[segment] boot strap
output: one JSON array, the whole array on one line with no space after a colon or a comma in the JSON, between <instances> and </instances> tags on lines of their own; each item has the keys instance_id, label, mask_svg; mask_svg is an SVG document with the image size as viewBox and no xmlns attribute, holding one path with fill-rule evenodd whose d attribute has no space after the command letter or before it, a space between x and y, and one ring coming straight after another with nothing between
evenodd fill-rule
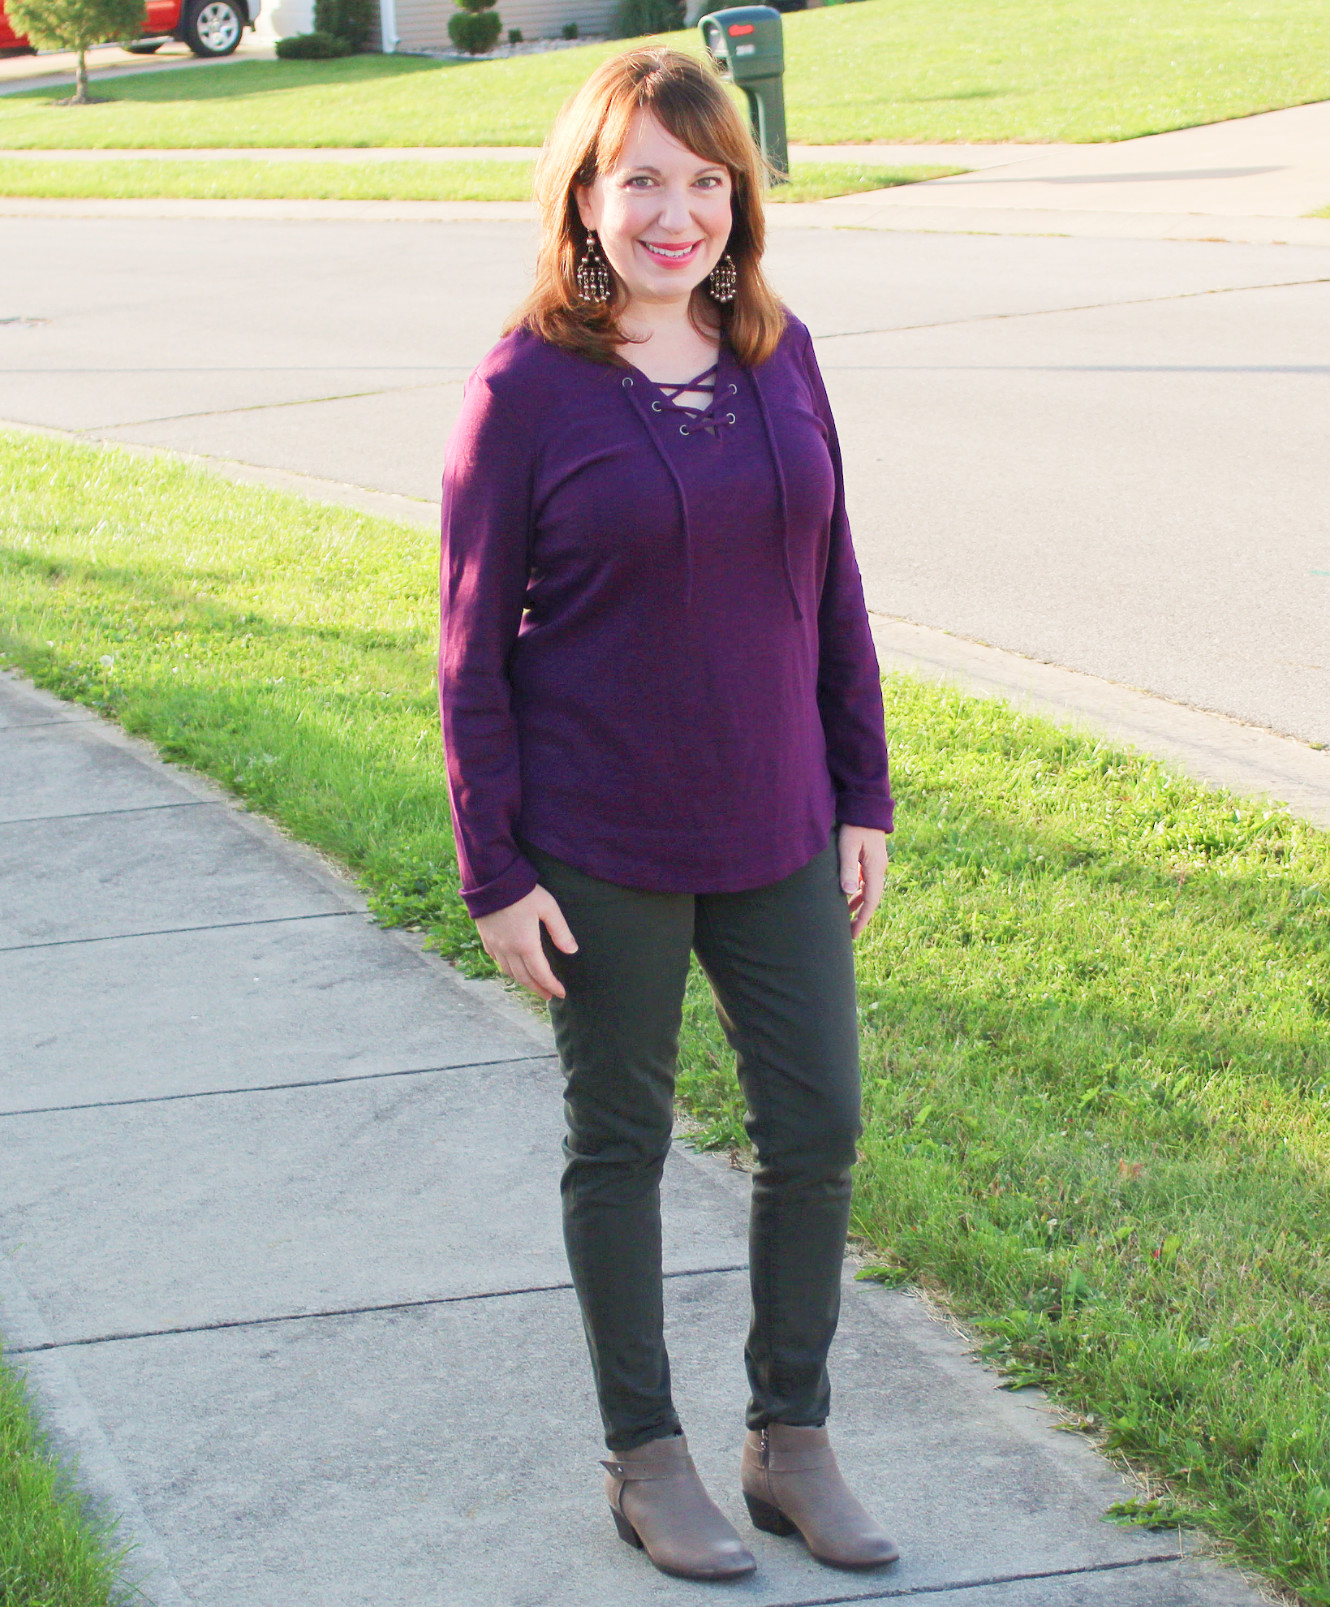
<instances>
[{"instance_id":1,"label":"boot strap","mask_svg":"<svg viewBox=\"0 0 1330 1607\"><path fill-rule=\"evenodd\" d=\"M670 1466L658 1468L606 1460L600 1463L614 1478L624 1483L658 1481L685 1476L694 1469L689 1457Z\"/></svg>"}]
</instances>

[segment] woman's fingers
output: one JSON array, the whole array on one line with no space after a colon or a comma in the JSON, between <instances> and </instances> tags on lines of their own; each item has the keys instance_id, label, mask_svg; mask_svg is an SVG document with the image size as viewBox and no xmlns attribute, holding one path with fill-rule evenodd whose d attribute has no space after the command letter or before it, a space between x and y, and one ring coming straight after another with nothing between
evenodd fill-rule
<instances>
[{"instance_id":1,"label":"woman's fingers","mask_svg":"<svg viewBox=\"0 0 1330 1607\"><path fill-rule=\"evenodd\" d=\"M861 890L860 861L860 843L857 832L842 826L838 836L839 878L842 891L848 899L854 899Z\"/></svg>"},{"instance_id":2,"label":"woman's fingers","mask_svg":"<svg viewBox=\"0 0 1330 1607\"><path fill-rule=\"evenodd\" d=\"M869 844L863 856L864 892L864 920L868 920L876 910L881 901L884 891L887 860L885 845Z\"/></svg>"},{"instance_id":3,"label":"woman's fingers","mask_svg":"<svg viewBox=\"0 0 1330 1607\"><path fill-rule=\"evenodd\" d=\"M887 857L885 832L868 828L841 826L838 842L841 886L847 898L851 920L851 934L854 939L866 928L881 900L884 888Z\"/></svg>"},{"instance_id":4,"label":"woman's fingers","mask_svg":"<svg viewBox=\"0 0 1330 1607\"><path fill-rule=\"evenodd\" d=\"M542 947L538 946L533 954L524 955L523 959L531 980L527 985L532 986L545 1000L551 997L564 998L566 990L553 971Z\"/></svg>"},{"instance_id":5,"label":"woman's fingers","mask_svg":"<svg viewBox=\"0 0 1330 1607\"><path fill-rule=\"evenodd\" d=\"M557 903L551 895L547 895L549 905L541 910L540 917L553 943L561 952L569 954L577 952L578 945Z\"/></svg>"},{"instance_id":6,"label":"woman's fingers","mask_svg":"<svg viewBox=\"0 0 1330 1607\"><path fill-rule=\"evenodd\" d=\"M546 1000L552 997L564 998L565 990L550 968L543 952L538 950L535 954L526 954L513 957L513 968L509 973L514 981Z\"/></svg>"},{"instance_id":7,"label":"woman's fingers","mask_svg":"<svg viewBox=\"0 0 1330 1607\"><path fill-rule=\"evenodd\" d=\"M523 944L497 948L491 956L502 973L521 986L547 1000L551 997L565 998L565 990L551 968L539 940L539 926L534 945Z\"/></svg>"},{"instance_id":8,"label":"woman's fingers","mask_svg":"<svg viewBox=\"0 0 1330 1607\"><path fill-rule=\"evenodd\" d=\"M886 860L884 853L881 857L865 852L863 863L864 881L861 895L853 906L852 937L857 937L868 925L881 900L884 888Z\"/></svg>"}]
</instances>

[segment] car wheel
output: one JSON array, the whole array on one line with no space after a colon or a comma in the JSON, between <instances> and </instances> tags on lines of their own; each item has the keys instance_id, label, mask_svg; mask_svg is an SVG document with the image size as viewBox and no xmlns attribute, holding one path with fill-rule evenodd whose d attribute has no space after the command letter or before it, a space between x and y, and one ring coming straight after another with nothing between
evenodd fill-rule
<instances>
[{"instance_id":1,"label":"car wheel","mask_svg":"<svg viewBox=\"0 0 1330 1607\"><path fill-rule=\"evenodd\" d=\"M189 8L187 21L182 31L184 41L197 57L220 57L233 53L239 44L244 24L241 14L234 0L199 0Z\"/></svg>"},{"instance_id":2,"label":"car wheel","mask_svg":"<svg viewBox=\"0 0 1330 1607\"><path fill-rule=\"evenodd\" d=\"M154 53L162 47L164 40L145 42L136 42L124 44L122 48L130 53L138 55L146 55Z\"/></svg>"}]
</instances>

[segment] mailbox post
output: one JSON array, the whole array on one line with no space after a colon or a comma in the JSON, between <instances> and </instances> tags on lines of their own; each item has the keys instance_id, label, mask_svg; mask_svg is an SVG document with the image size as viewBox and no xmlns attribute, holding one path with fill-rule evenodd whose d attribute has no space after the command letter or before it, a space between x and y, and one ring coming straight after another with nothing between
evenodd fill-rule
<instances>
[{"instance_id":1,"label":"mailbox post","mask_svg":"<svg viewBox=\"0 0 1330 1607\"><path fill-rule=\"evenodd\" d=\"M724 76L745 92L755 137L773 172L773 183L787 182L789 168L783 93L784 60L781 14L769 5L731 7L705 16L700 23L704 43Z\"/></svg>"}]
</instances>

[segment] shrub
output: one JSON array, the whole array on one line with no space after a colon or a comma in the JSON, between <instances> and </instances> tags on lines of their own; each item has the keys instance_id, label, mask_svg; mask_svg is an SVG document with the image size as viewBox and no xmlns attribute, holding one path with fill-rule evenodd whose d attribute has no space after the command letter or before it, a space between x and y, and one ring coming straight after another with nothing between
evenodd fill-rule
<instances>
[{"instance_id":1,"label":"shrub","mask_svg":"<svg viewBox=\"0 0 1330 1607\"><path fill-rule=\"evenodd\" d=\"M676 0L619 0L610 18L610 36L616 38L631 38L674 31L684 27L683 6Z\"/></svg>"},{"instance_id":2,"label":"shrub","mask_svg":"<svg viewBox=\"0 0 1330 1607\"><path fill-rule=\"evenodd\" d=\"M501 19L493 12L457 11L448 20L449 37L457 50L474 56L484 54L490 50L497 41L501 30Z\"/></svg>"},{"instance_id":3,"label":"shrub","mask_svg":"<svg viewBox=\"0 0 1330 1607\"><path fill-rule=\"evenodd\" d=\"M453 14L448 21L449 36L456 49L473 56L484 54L493 48L501 33L501 19L489 9L495 0L457 0L462 10Z\"/></svg>"},{"instance_id":4,"label":"shrub","mask_svg":"<svg viewBox=\"0 0 1330 1607\"><path fill-rule=\"evenodd\" d=\"M368 42L373 19L373 0L315 0L314 23L315 31L329 34L344 40L355 50L363 49Z\"/></svg>"},{"instance_id":5,"label":"shrub","mask_svg":"<svg viewBox=\"0 0 1330 1607\"><path fill-rule=\"evenodd\" d=\"M353 47L345 40L323 31L316 31L305 34L292 36L278 41L275 48L278 56L284 59L326 59L345 56L351 53Z\"/></svg>"},{"instance_id":6,"label":"shrub","mask_svg":"<svg viewBox=\"0 0 1330 1607\"><path fill-rule=\"evenodd\" d=\"M578 24L574 21L564 25L561 31L561 37L566 40L571 40L579 38L579 31Z\"/></svg>"},{"instance_id":7,"label":"shrub","mask_svg":"<svg viewBox=\"0 0 1330 1607\"><path fill-rule=\"evenodd\" d=\"M509 28L507 37L509 45L514 45L523 42L523 36L521 28Z\"/></svg>"}]
</instances>

